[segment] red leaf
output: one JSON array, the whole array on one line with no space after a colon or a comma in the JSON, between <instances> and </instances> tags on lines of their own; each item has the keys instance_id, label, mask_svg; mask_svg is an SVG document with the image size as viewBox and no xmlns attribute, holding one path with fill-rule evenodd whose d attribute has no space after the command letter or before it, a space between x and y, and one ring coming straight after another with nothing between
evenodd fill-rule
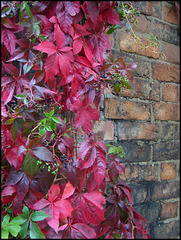
<instances>
[{"instance_id":1,"label":"red leaf","mask_svg":"<svg viewBox=\"0 0 181 240\"><path fill-rule=\"evenodd\" d=\"M44 52L48 54L49 55L51 55L57 52L57 49L53 43L48 41L48 40L42 42L36 46L33 47L33 48L42 52Z\"/></svg>"},{"instance_id":2,"label":"red leaf","mask_svg":"<svg viewBox=\"0 0 181 240\"><path fill-rule=\"evenodd\" d=\"M59 184L53 184L50 189L49 191L48 189L48 197L50 202L52 202L56 199L54 198L58 198L57 197L60 193L60 189Z\"/></svg>"},{"instance_id":3,"label":"red leaf","mask_svg":"<svg viewBox=\"0 0 181 240\"><path fill-rule=\"evenodd\" d=\"M7 117L7 112L4 104L1 100L1 113L2 117Z\"/></svg>"},{"instance_id":4,"label":"red leaf","mask_svg":"<svg viewBox=\"0 0 181 240\"><path fill-rule=\"evenodd\" d=\"M103 20L109 23L110 24L121 24L121 22L118 15L115 10L116 9L111 8L110 8L106 9L106 10L102 12L102 16Z\"/></svg>"},{"instance_id":5,"label":"red leaf","mask_svg":"<svg viewBox=\"0 0 181 240\"><path fill-rule=\"evenodd\" d=\"M59 68L58 57L59 55L58 54L54 54L54 55L49 56L47 60L46 59L45 68L46 75L45 82L50 78L59 72Z\"/></svg>"},{"instance_id":6,"label":"red leaf","mask_svg":"<svg viewBox=\"0 0 181 240\"><path fill-rule=\"evenodd\" d=\"M73 18L65 9L64 7L64 3L62 2L58 2L56 8L56 14L58 21L60 25L60 26L65 33L69 33L68 32L72 24Z\"/></svg>"},{"instance_id":7,"label":"red leaf","mask_svg":"<svg viewBox=\"0 0 181 240\"><path fill-rule=\"evenodd\" d=\"M82 164L81 169L88 168L93 165L96 157L96 151L95 147L93 147L89 150L88 151L85 157L84 156L83 166Z\"/></svg>"},{"instance_id":8,"label":"red leaf","mask_svg":"<svg viewBox=\"0 0 181 240\"><path fill-rule=\"evenodd\" d=\"M7 196L9 196L14 195L12 194L16 192L16 187L12 186L8 185L10 186L5 187L2 191L1 195L2 197Z\"/></svg>"},{"instance_id":9,"label":"red leaf","mask_svg":"<svg viewBox=\"0 0 181 240\"><path fill-rule=\"evenodd\" d=\"M33 205L32 209L35 210L40 210L48 206L49 204L50 206L50 202L47 200L42 198L42 199L38 201Z\"/></svg>"},{"instance_id":10,"label":"red leaf","mask_svg":"<svg viewBox=\"0 0 181 240\"><path fill-rule=\"evenodd\" d=\"M18 157L17 158L18 153L18 149L19 147L17 146L13 146L15 147L11 148L6 156L6 158L10 164L14 166L17 171L18 171L21 166L23 162L23 155L21 155Z\"/></svg>"},{"instance_id":11,"label":"red leaf","mask_svg":"<svg viewBox=\"0 0 181 240\"><path fill-rule=\"evenodd\" d=\"M79 24L75 24L73 25L74 27L75 32L74 39L74 41L77 37L78 38L82 36L90 35L91 33L86 30L85 27Z\"/></svg>"},{"instance_id":12,"label":"red leaf","mask_svg":"<svg viewBox=\"0 0 181 240\"><path fill-rule=\"evenodd\" d=\"M4 102L4 104L6 104L11 101L14 94L15 86L15 82L13 81L6 85L2 92L2 99Z\"/></svg>"},{"instance_id":13,"label":"red leaf","mask_svg":"<svg viewBox=\"0 0 181 240\"><path fill-rule=\"evenodd\" d=\"M81 50L83 45L83 40L80 38L76 38L73 42L73 53L74 55L78 54Z\"/></svg>"},{"instance_id":14,"label":"red leaf","mask_svg":"<svg viewBox=\"0 0 181 240\"><path fill-rule=\"evenodd\" d=\"M71 238L74 239L83 239L85 238L90 239L94 239L96 237L96 233L95 232L92 228L87 225L83 223L76 223L72 225L71 228Z\"/></svg>"},{"instance_id":15,"label":"red leaf","mask_svg":"<svg viewBox=\"0 0 181 240\"><path fill-rule=\"evenodd\" d=\"M33 154L37 157L44 161L51 161L53 160L53 156L51 152L45 147L36 147L32 149Z\"/></svg>"},{"instance_id":16,"label":"red leaf","mask_svg":"<svg viewBox=\"0 0 181 240\"><path fill-rule=\"evenodd\" d=\"M30 178L27 177L26 174L23 174L23 175L17 186L17 193L20 200L22 201L25 197L29 189L30 182Z\"/></svg>"},{"instance_id":17,"label":"red leaf","mask_svg":"<svg viewBox=\"0 0 181 240\"><path fill-rule=\"evenodd\" d=\"M65 55L61 54L59 54L58 57L59 65L63 75L64 75L65 78L67 78L67 76L70 70L70 63L68 59Z\"/></svg>"},{"instance_id":18,"label":"red leaf","mask_svg":"<svg viewBox=\"0 0 181 240\"><path fill-rule=\"evenodd\" d=\"M13 32L9 30L5 29L3 29L2 32L2 41L6 47L8 51L11 55L14 53L15 49L16 38Z\"/></svg>"},{"instance_id":19,"label":"red leaf","mask_svg":"<svg viewBox=\"0 0 181 240\"><path fill-rule=\"evenodd\" d=\"M74 16L79 13L80 9L80 5L79 1L65 1L64 4L66 11L72 16Z\"/></svg>"},{"instance_id":20,"label":"red leaf","mask_svg":"<svg viewBox=\"0 0 181 240\"><path fill-rule=\"evenodd\" d=\"M13 185L14 185L19 182L22 177L24 173L22 171L18 171L18 172L15 170L11 172L8 176L4 185L2 186Z\"/></svg>"},{"instance_id":21,"label":"red leaf","mask_svg":"<svg viewBox=\"0 0 181 240\"><path fill-rule=\"evenodd\" d=\"M105 154L103 154L100 150L99 152L97 148L96 151L97 149L96 154L96 160L93 166L93 169L94 175L98 186L98 188L104 178L105 174L106 165Z\"/></svg>"},{"instance_id":22,"label":"red leaf","mask_svg":"<svg viewBox=\"0 0 181 240\"><path fill-rule=\"evenodd\" d=\"M65 186L64 193L63 191L62 199L66 199L67 198L73 194L75 190L75 186L74 188L70 182L68 182Z\"/></svg>"},{"instance_id":23,"label":"red leaf","mask_svg":"<svg viewBox=\"0 0 181 240\"><path fill-rule=\"evenodd\" d=\"M99 16L99 11L98 9L97 2L93 1L87 1L87 8L88 14L94 24L96 24L97 21Z\"/></svg>"},{"instance_id":24,"label":"red leaf","mask_svg":"<svg viewBox=\"0 0 181 240\"><path fill-rule=\"evenodd\" d=\"M54 36L54 40L56 40L57 48L58 49L60 49L63 45L66 39L64 34L61 30L58 24L56 24L55 27Z\"/></svg>"},{"instance_id":25,"label":"red leaf","mask_svg":"<svg viewBox=\"0 0 181 240\"><path fill-rule=\"evenodd\" d=\"M4 69L5 67L6 72L7 72L12 76L16 78L19 76L19 71L14 65L10 63L11 64L6 64L3 62L2 62Z\"/></svg>"}]
</instances>

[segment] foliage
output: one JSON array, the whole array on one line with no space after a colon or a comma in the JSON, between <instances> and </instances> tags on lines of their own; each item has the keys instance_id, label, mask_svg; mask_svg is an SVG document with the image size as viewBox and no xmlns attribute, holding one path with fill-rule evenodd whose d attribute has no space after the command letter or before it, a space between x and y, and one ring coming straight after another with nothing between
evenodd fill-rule
<instances>
[{"instance_id":1,"label":"foliage","mask_svg":"<svg viewBox=\"0 0 181 240\"><path fill-rule=\"evenodd\" d=\"M129 81L133 81L133 70L137 67L135 63L128 64L120 57L115 60L111 53L111 46L107 32L113 32L118 26L122 27L126 24L121 22L123 17L120 7L124 3L109 1L1 1L1 16L2 46L1 110L2 118L1 122L2 190L2 237L6 238L10 237L31 238L135 238L138 232L143 238L150 238L148 222L134 210L131 195L131 189L119 177L119 172L125 172L125 168L121 161L124 156L124 151L121 146L115 147L109 144L106 147L103 141L97 141L92 128L92 122L100 119L99 106L104 89L109 86L116 95L123 88L130 88ZM108 185L112 190L111 194L106 193ZM148 224L144 229L144 222Z\"/></svg>"}]
</instances>

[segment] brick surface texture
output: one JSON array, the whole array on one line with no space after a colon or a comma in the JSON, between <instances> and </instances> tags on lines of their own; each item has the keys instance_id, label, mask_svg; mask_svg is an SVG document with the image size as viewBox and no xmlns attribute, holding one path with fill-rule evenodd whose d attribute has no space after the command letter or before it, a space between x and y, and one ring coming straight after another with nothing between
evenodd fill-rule
<instances>
[{"instance_id":1,"label":"brick surface texture","mask_svg":"<svg viewBox=\"0 0 181 240\"><path fill-rule=\"evenodd\" d=\"M150 231L151 239L172 238L180 238L180 213L179 209L180 201L180 180L179 171L180 149L180 43L179 26L180 20L177 12L174 7L170 12L170 10L174 2L168 1L135 1L133 5L137 7L141 14L137 19L139 21L137 26L134 30L136 35L141 37L144 43L149 34L153 34L157 39L158 47L155 52L153 47L147 48L143 48L136 39L130 38L130 34L123 29L118 29L110 37L112 44L112 53L116 60L119 56L124 59L126 64L133 62L137 64L137 68L133 72L134 78L133 82L130 82L131 90L127 89L122 90L118 95L112 94L111 89L105 89L101 107L101 120L93 125L94 131L98 140L102 139L107 143L117 146L121 145L127 155L121 161L125 166L125 174L120 173L120 179L126 182L132 190L132 197L135 209L147 219L150 225Z\"/></svg>"}]
</instances>

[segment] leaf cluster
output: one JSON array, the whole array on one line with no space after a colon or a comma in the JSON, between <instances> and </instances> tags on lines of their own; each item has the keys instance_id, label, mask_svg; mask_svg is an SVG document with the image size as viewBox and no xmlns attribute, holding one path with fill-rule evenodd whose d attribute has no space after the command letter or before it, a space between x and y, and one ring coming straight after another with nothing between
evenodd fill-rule
<instances>
[{"instance_id":1,"label":"leaf cluster","mask_svg":"<svg viewBox=\"0 0 181 240\"><path fill-rule=\"evenodd\" d=\"M125 171L125 166L120 161L125 155L124 151L121 146L105 145L104 141L97 141L92 128L93 122L99 120L101 95L106 87L111 88L113 93L119 94L124 87L130 89L129 81L133 81L133 70L138 66L134 63L126 64L123 58L113 59L107 28L122 27L122 19L119 14L117 2L113 1L13 1L2 1L1 7L2 55L1 107L2 119L1 123L2 189L2 237L39 238L81 239L90 238L120 238L135 238L138 232L144 238L150 238L148 222L133 209L131 195L131 190L124 182L120 181L120 173ZM107 191L107 185L111 190L111 195ZM143 222L148 223L145 229Z\"/></svg>"}]
</instances>

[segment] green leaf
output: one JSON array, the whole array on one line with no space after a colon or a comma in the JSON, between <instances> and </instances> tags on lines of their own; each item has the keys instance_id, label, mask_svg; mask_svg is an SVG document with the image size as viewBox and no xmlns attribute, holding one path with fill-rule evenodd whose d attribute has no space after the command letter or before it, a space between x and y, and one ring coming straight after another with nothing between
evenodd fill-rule
<instances>
[{"instance_id":1,"label":"green leaf","mask_svg":"<svg viewBox=\"0 0 181 240\"><path fill-rule=\"evenodd\" d=\"M21 229L19 233L22 238L22 239L26 239L25 238L27 235L29 222L27 220L21 227Z\"/></svg>"},{"instance_id":2,"label":"green leaf","mask_svg":"<svg viewBox=\"0 0 181 240\"><path fill-rule=\"evenodd\" d=\"M52 131L53 129L49 126L45 126L46 130L48 131Z\"/></svg>"},{"instance_id":3,"label":"green leaf","mask_svg":"<svg viewBox=\"0 0 181 240\"><path fill-rule=\"evenodd\" d=\"M45 239L45 236L44 235L41 231L37 224L31 221L30 222L30 238L33 239Z\"/></svg>"},{"instance_id":4,"label":"green leaf","mask_svg":"<svg viewBox=\"0 0 181 240\"><path fill-rule=\"evenodd\" d=\"M27 3L25 3L25 7L27 15L30 16L30 9Z\"/></svg>"},{"instance_id":5,"label":"green leaf","mask_svg":"<svg viewBox=\"0 0 181 240\"><path fill-rule=\"evenodd\" d=\"M8 228L11 234L15 237L16 237L21 229L21 225L20 227L18 224L15 224L8 226Z\"/></svg>"},{"instance_id":6,"label":"green leaf","mask_svg":"<svg viewBox=\"0 0 181 240\"><path fill-rule=\"evenodd\" d=\"M113 27L111 28L107 31L107 34L112 34L113 33L115 29Z\"/></svg>"},{"instance_id":7,"label":"green leaf","mask_svg":"<svg viewBox=\"0 0 181 240\"><path fill-rule=\"evenodd\" d=\"M27 152L23 162L22 167L25 173L26 173L32 180L37 173L38 173L39 169L39 168L36 162L37 162L35 157L29 152Z\"/></svg>"},{"instance_id":8,"label":"green leaf","mask_svg":"<svg viewBox=\"0 0 181 240\"><path fill-rule=\"evenodd\" d=\"M20 12L21 11L25 9L25 1L22 1L21 4Z\"/></svg>"},{"instance_id":9,"label":"green leaf","mask_svg":"<svg viewBox=\"0 0 181 240\"><path fill-rule=\"evenodd\" d=\"M8 239L9 235L9 231L4 229L1 229L1 239Z\"/></svg>"},{"instance_id":10,"label":"green leaf","mask_svg":"<svg viewBox=\"0 0 181 240\"><path fill-rule=\"evenodd\" d=\"M29 217L29 210L27 206L24 206L22 212L23 210L23 216L28 219Z\"/></svg>"},{"instance_id":11,"label":"green leaf","mask_svg":"<svg viewBox=\"0 0 181 240\"><path fill-rule=\"evenodd\" d=\"M10 118L12 119L8 119L4 124L5 125L9 125L13 123L15 119L16 118Z\"/></svg>"},{"instance_id":12,"label":"green leaf","mask_svg":"<svg viewBox=\"0 0 181 240\"><path fill-rule=\"evenodd\" d=\"M2 228L4 225L4 227L9 224L10 216L8 214L4 216L2 223Z\"/></svg>"},{"instance_id":13,"label":"green leaf","mask_svg":"<svg viewBox=\"0 0 181 240\"><path fill-rule=\"evenodd\" d=\"M51 139L49 140L53 140L55 136L54 132L51 136Z\"/></svg>"},{"instance_id":14,"label":"green leaf","mask_svg":"<svg viewBox=\"0 0 181 240\"><path fill-rule=\"evenodd\" d=\"M16 216L18 217L14 217L11 222L11 224L16 224L20 225L24 223L26 220L27 222L27 219L20 217L22 216Z\"/></svg>"},{"instance_id":15,"label":"green leaf","mask_svg":"<svg viewBox=\"0 0 181 240\"><path fill-rule=\"evenodd\" d=\"M52 117L51 119L55 122L61 124L62 124L60 120L56 117Z\"/></svg>"},{"instance_id":16,"label":"green leaf","mask_svg":"<svg viewBox=\"0 0 181 240\"><path fill-rule=\"evenodd\" d=\"M56 128L56 124L51 118L50 122L50 126L52 130L55 130Z\"/></svg>"},{"instance_id":17,"label":"green leaf","mask_svg":"<svg viewBox=\"0 0 181 240\"><path fill-rule=\"evenodd\" d=\"M42 125L39 129L39 133L42 137L45 133L46 131L46 128L43 126Z\"/></svg>"},{"instance_id":18,"label":"green leaf","mask_svg":"<svg viewBox=\"0 0 181 240\"><path fill-rule=\"evenodd\" d=\"M39 221L43 220L48 217L53 217L49 215L42 211L38 211L34 212L31 216L31 220L34 221Z\"/></svg>"},{"instance_id":19,"label":"green leaf","mask_svg":"<svg viewBox=\"0 0 181 240\"><path fill-rule=\"evenodd\" d=\"M50 113L51 118L54 114L54 108Z\"/></svg>"}]
</instances>

